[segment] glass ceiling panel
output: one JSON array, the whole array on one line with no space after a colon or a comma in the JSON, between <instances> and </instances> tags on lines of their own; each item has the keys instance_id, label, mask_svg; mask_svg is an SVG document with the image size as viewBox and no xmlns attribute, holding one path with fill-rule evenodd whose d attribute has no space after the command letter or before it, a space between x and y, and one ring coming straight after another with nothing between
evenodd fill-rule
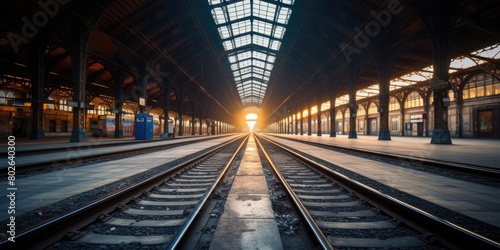
<instances>
[{"instance_id":1,"label":"glass ceiling panel","mask_svg":"<svg viewBox=\"0 0 500 250\"><path fill-rule=\"evenodd\" d=\"M234 80L241 98L243 105L251 104L251 105L261 106L276 58L276 52L280 49L282 41L286 31L285 26L288 22L292 12L291 7L294 3L294 0L276 0L272 1L254 0L208 0L209 4L215 6L211 11L225 50L228 51L228 60L234 76Z\"/></svg>"},{"instance_id":2,"label":"glass ceiling panel","mask_svg":"<svg viewBox=\"0 0 500 250\"><path fill-rule=\"evenodd\" d=\"M287 24L290 16L291 14L291 10L288 8L282 7L284 8L280 8L278 17L276 21L281 24Z\"/></svg>"},{"instance_id":3,"label":"glass ceiling panel","mask_svg":"<svg viewBox=\"0 0 500 250\"><path fill-rule=\"evenodd\" d=\"M229 20L232 21L248 17L251 15L250 0L244 0L246 1L241 1L231 4L227 5L227 12L229 15Z\"/></svg>"},{"instance_id":4,"label":"glass ceiling panel","mask_svg":"<svg viewBox=\"0 0 500 250\"><path fill-rule=\"evenodd\" d=\"M254 20L253 23L254 31L258 33L263 34L267 36L271 36L273 26L272 24L268 22L264 22L259 20Z\"/></svg>"},{"instance_id":5,"label":"glass ceiling panel","mask_svg":"<svg viewBox=\"0 0 500 250\"><path fill-rule=\"evenodd\" d=\"M237 37L233 40L234 42L234 48L237 48L248 45L252 43L252 36L250 35L246 35L241 37Z\"/></svg>"},{"instance_id":6,"label":"glass ceiling panel","mask_svg":"<svg viewBox=\"0 0 500 250\"><path fill-rule=\"evenodd\" d=\"M234 47L231 41L227 41L223 42L224 49L226 50L230 50L234 49Z\"/></svg>"},{"instance_id":7,"label":"glass ceiling panel","mask_svg":"<svg viewBox=\"0 0 500 250\"><path fill-rule=\"evenodd\" d=\"M212 14L217 25L218 24L222 24L227 22L228 21L226 15L225 17L225 12L223 8L221 7L220 7L212 10Z\"/></svg>"},{"instance_id":8,"label":"glass ceiling panel","mask_svg":"<svg viewBox=\"0 0 500 250\"><path fill-rule=\"evenodd\" d=\"M250 20L244 20L246 21L237 22L231 25L230 24L231 31L232 29L233 36L239 36L237 35L248 33L252 31L252 24ZM229 27L228 25L227 27ZM224 37L223 39L225 39Z\"/></svg>"},{"instance_id":9,"label":"glass ceiling panel","mask_svg":"<svg viewBox=\"0 0 500 250\"><path fill-rule=\"evenodd\" d=\"M253 4L254 15L257 17L269 20L273 22L277 7L275 4L273 4L261 1L254 1Z\"/></svg>"},{"instance_id":10,"label":"glass ceiling panel","mask_svg":"<svg viewBox=\"0 0 500 250\"><path fill-rule=\"evenodd\" d=\"M218 27L219 35L222 37L220 38L226 39L230 37L230 35L228 27L224 26L223 26L219 28Z\"/></svg>"},{"instance_id":11,"label":"glass ceiling panel","mask_svg":"<svg viewBox=\"0 0 500 250\"><path fill-rule=\"evenodd\" d=\"M210 5L220 4L222 1L223 0L208 0Z\"/></svg>"},{"instance_id":12,"label":"glass ceiling panel","mask_svg":"<svg viewBox=\"0 0 500 250\"><path fill-rule=\"evenodd\" d=\"M286 28L285 27L277 26L276 27L273 33L273 37L278 39L282 39L286 30Z\"/></svg>"}]
</instances>

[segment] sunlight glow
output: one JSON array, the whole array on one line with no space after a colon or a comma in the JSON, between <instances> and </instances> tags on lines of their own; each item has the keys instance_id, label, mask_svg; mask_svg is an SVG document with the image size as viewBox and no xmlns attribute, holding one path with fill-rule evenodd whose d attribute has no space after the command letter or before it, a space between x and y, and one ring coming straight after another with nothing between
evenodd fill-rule
<instances>
[{"instance_id":1,"label":"sunlight glow","mask_svg":"<svg viewBox=\"0 0 500 250\"><path fill-rule=\"evenodd\" d=\"M249 131L253 132L254 127L257 121L258 117L256 114L252 113L248 114L247 114L245 118L246 118L246 122L248 126L249 130Z\"/></svg>"}]
</instances>

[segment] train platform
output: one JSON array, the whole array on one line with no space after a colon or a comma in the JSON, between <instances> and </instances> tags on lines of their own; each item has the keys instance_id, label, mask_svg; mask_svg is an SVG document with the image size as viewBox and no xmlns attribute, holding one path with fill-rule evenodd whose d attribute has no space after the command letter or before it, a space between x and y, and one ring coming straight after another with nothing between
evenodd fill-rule
<instances>
[{"instance_id":1,"label":"train platform","mask_svg":"<svg viewBox=\"0 0 500 250\"><path fill-rule=\"evenodd\" d=\"M223 249L272 249L276 250L283 249L279 231L277 226L265 177L258 153L254 137L250 136L246 149L226 202L224 212L220 218L210 249L216 250Z\"/></svg>"},{"instance_id":2,"label":"train platform","mask_svg":"<svg viewBox=\"0 0 500 250\"><path fill-rule=\"evenodd\" d=\"M171 140L188 138L195 137L202 137L206 135L184 135L182 136L177 136L170 138L163 138L156 136L151 140L136 140L134 136L129 136L121 138L107 137L88 137L88 140L85 142L70 142L70 137L54 137L42 140L32 140L24 137L15 139L16 152L33 151L49 149L56 149L79 148L106 145L112 145L136 143L140 143L154 141ZM7 153L7 147L0 147L0 154ZM3 138L6 144L8 140L7 138Z\"/></svg>"},{"instance_id":3,"label":"train platform","mask_svg":"<svg viewBox=\"0 0 500 250\"><path fill-rule=\"evenodd\" d=\"M201 136L187 136L183 137L176 137L177 139L138 140L127 139L92 141L90 141L76 144L68 142L63 143L43 144L38 143L19 145L16 144L16 157L15 159L16 167L20 168L30 164L44 164L57 166L59 161L69 162L89 156L96 156L136 149L173 144L182 140L184 142L199 140ZM46 152L42 154L26 155L19 155L24 152L35 153L38 151L49 150L47 149L58 150L54 152ZM8 161L0 162L0 169L7 169L8 165ZM226 134L204 137L206 138L221 138L229 135ZM0 155L7 155L7 147L3 147L0 151ZM105 145L110 147L100 147Z\"/></svg>"},{"instance_id":4,"label":"train platform","mask_svg":"<svg viewBox=\"0 0 500 250\"><path fill-rule=\"evenodd\" d=\"M500 141L486 140L455 139L453 145L433 145L429 143L430 138L411 138L394 137L392 141L378 141L376 137L362 136L357 139L349 139L343 136L332 138L325 136L309 136L262 134L264 136L302 152L313 156L393 188L426 200L435 204L449 209L494 226L500 228L500 193L497 187L464 181L458 179L416 170L394 165L345 154L286 139L291 138L307 141L311 141L357 148L409 155L416 157L423 157L440 160L448 160L456 162L462 162L485 166L498 167Z\"/></svg>"},{"instance_id":5,"label":"train platform","mask_svg":"<svg viewBox=\"0 0 500 250\"><path fill-rule=\"evenodd\" d=\"M329 137L329 135L318 136L314 134L310 136L306 135L272 134L268 134L279 137L294 139L343 147L372 151L385 154L400 155L433 160L465 164L493 168L500 168L500 140L486 139L452 138L452 145L446 145L430 144L431 137L411 137L393 136L389 141L379 140L377 136L372 136L358 135L358 139L349 139L347 135L336 135L336 137Z\"/></svg>"},{"instance_id":6,"label":"train platform","mask_svg":"<svg viewBox=\"0 0 500 250\"><path fill-rule=\"evenodd\" d=\"M166 150L167 153L156 153L144 154L111 161L92 163L85 166L64 169L35 175L16 178L16 217L21 216L23 214L54 203L84 192L101 187L134 175L177 160L182 157L201 151L239 136L239 134L223 137L219 137L211 140L180 146ZM7 194L7 182L1 182L2 190L0 193L4 198ZM8 213L0 213L0 221L8 219ZM16 158L17 161L25 157Z\"/></svg>"}]
</instances>

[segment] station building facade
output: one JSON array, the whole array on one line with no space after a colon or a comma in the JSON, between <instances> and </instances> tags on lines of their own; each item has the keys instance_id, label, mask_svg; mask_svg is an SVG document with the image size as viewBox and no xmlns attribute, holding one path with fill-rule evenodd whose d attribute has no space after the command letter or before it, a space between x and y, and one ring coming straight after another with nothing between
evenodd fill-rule
<instances>
[{"instance_id":1,"label":"station building facade","mask_svg":"<svg viewBox=\"0 0 500 250\"><path fill-rule=\"evenodd\" d=\"M10 85L4 85L0 90L0 139L13 135L17 138L28 138L30 135L32 120L32 111L29 99L30 94L28 89L21 89L13 88L17 85L14 84ZM57 137L69 137L73 128L73 107L70 106L71 96L64 91L58 90L54 90L50 95L44 105L44 128L46 138ZM85 126L88 136L99 137L113 137L115 128L115 115L112 111L113 104L113 100L103 99L97 97L90 102L86 111ZM192 115L183 115L181 123L179 121L179 115L175 112L170 112L168 116L172 119L173 127L173 133L176 135L182 123L183 128L183 134L209 134L215 131L210 128L211 124L218 127L214 133L227 133L234 129L233 127L228 124L216 121L208 121L197 118L193 119ZM138 104L125 102L124 105L122 118L123 130L123 136L134 136L134 116L139 113L139 108ZM162 109L147 109L149 114L153 115L154 125L154 129L153 133L158 136L164 133L164 122Z\"/></svg>"},{"instance_id":2,"label":"station building facade","mask_svg":"<svg viewBox=\"0 0 500 250\"><path fill-rule=\"evenodd\" d=\"M452 135L457 138L495 138L500 139L500 66L497 59L490 63L458 71L450 75L450 88L448 92L448 99L447 125ZM433 91L429 89L430 81L424 81L391 91L389 99L389 128L391 136L404 136L427 137L432 136L433 126ZM310 134L330 134L333 130L329 123L333 122L334 134L348 134L350 129L349 124L350 114L348 102L337 98L335 108L335 117L331 117L330 102L322 103L319 122L318 118L317 105L312 108L310 123L308 117L307 110L295 114L267 127L266 131L270 132L294 134L308 134L310 129ZM373 95L369 97L357 100L356 125L355 129L358 135L379 135L380 125L379 95ZM302 124L303 131L300 131L302 114L303 118Z\"/></svg>"}]
</instances>

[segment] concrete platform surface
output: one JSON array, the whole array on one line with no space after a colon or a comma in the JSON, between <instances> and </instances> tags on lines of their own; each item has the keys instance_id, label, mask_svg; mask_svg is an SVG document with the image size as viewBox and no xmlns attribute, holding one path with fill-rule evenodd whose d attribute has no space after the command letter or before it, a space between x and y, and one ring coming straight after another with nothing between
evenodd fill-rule
<instances>
[{"instance_id":1,"label":"concrete platform surface","mask_svg":"<svg viewBox=\"0 0 500 250\"><path fill-rule=\"evenodd\" d=\"M256 148L254 137L250 136L246 149L226 202L223 213L220 219L213 238L210 248L211 250L256 249L263 250L267 249L272 250L279 250L283 248L277 224L275 218L264 174Z\"/></svg>"},{"instance_id":2,"label":"concrete platform surface","mask_svg":"<svg viewBox=\"0 0 500 250\"><path fill-rule=\"evenodd\" d=\"M388 153L413 157L460 163L495 168L500 168L500 140L486 139L452 138L452 145L430 144L431 137L409 137L393 136L390 141L378 140L378 136L374 136L358 135L358 139L349 139L347 135L338 135L335 137L329 137L329 135L324 135L320 136L314 135L309 136L305 135L267 134L287 138L333 145L343 147L367 150L383 153Z\"/></svg>"}]
</instances>

